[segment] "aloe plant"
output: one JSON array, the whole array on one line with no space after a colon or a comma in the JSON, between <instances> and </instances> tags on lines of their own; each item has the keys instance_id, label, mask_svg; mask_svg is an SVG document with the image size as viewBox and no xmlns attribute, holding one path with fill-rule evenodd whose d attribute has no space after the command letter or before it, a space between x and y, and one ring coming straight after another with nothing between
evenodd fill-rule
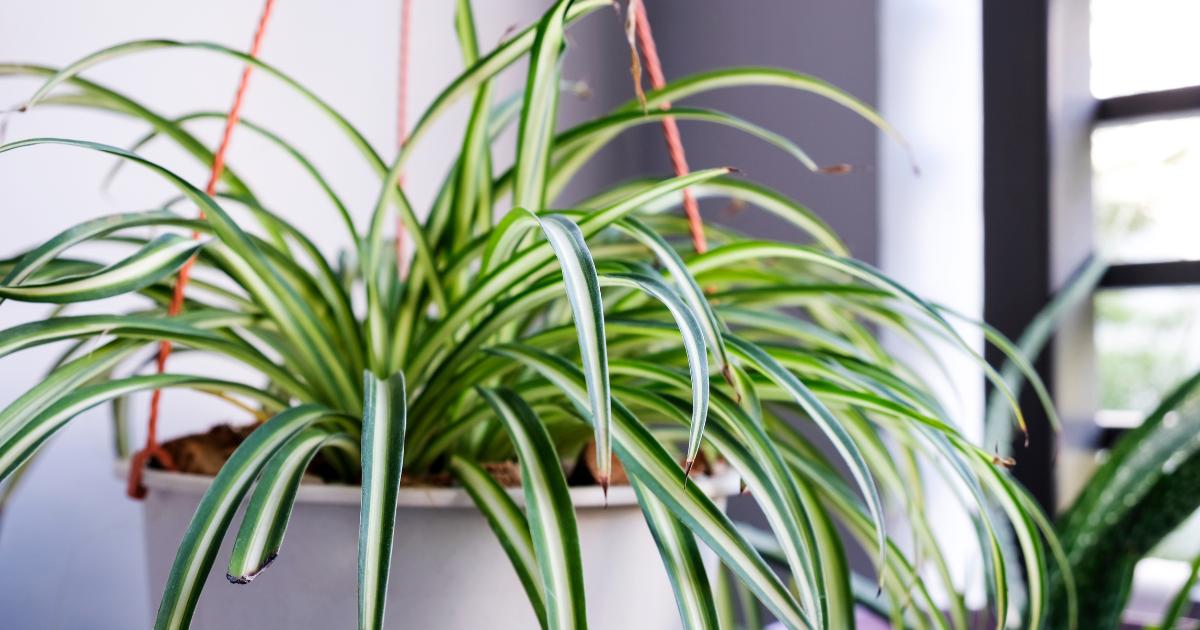
<instances>
[{"instance_id":1,"label":"aloe plant","mask_svg":"<svg viewBox=\"0 0 1200 630\"><path fill-rule=\"evenodd\" d=\"M151 389L185 387L240 401L265 417L211 483L182 541L154 624L161 629L187 627L222 540L249 494L227 571L234 582L253 580L280 550L301 474L317 451L328 451L343 483L362 483L359 626L382 626L400 473L451 472L475 500L513 564L543 628L582 628L587 621L573 508L561 465L594 442L599 482L607 485L614 455L634 485L688 628L712 628L728 616L726 583L791 628L851 628L856 600L879 609L903 626L967 628L968 612L924 512L920 461L953 480L974 521L997 627L1012 619L1036 628L1047 610L1047 566L1062 557L1046 519L987 451L969 443L927 384L879 342L879 329L893 330L920 342L935 337L977 357L947 321L948 314L848 254L840 239L812 212L784 195L718 167L672 178L635 180L603 190L568 209L553 209L559 194L595 153L626 129L662 120L660 105L716 89L765 85L820 94L897 136L871 108L818 78L779 69L738 67L680 78L599 118L562 131L556 125L564 30L610 3L606 0L559 0L535 23L485 54L479 51L468 1L458 1L457 26L466 64L417 121L405 146L390 163L333 107L277 67L213 43L146 40L111 46L61 69L0 64L0 74L46 78L24 109L53 104L102 110L146 123L149 132L132 150L59 137L23 140L0 146L0 154L53 145L97 152L149 170L179 190L160 210L116 214L79 224L4 264L3 299L68 305L129 294L146 298L138 310L97 315L59 314L0 332L0 356L59 340L76 343L45 379L0 411L0 477L12 476L62 425L87 408ZM230 169L213 197L135 151L147 142L170 141L204 164L213 155L187 128L210 112L168 117L80 75L92 67L134 56L184 48L253 64L323 112L379 177L379 194L366 224L361 226L320 171L288 140L252 120L243 124L302 166L328 197L318 201L343 222L350 254L334 263ZM686 188L701 198L734 198L782 218L811 235L809 245L757 240L725 227L705 226L712 250L697 255L686 247L687 223L671 213ZM473 98L460 153L431 207L418 213L395 182L433 125L451 104ZM159 340L242 363L262 376L254 383L180 373L117 376L117 365L135 366ZM700 455L735 469L767 519L769 531L751 530L730 520L684 473ZM814 171L818 164L791 140L720 111L676 107L671 115L736 128L784 150L781 156ZM516 458L520 463L527 506L522 511L479 464ZM192 256L198 263L183 315L167 317L172 275ZM524 57L530 62L524 92L508 100L496 98L493 78ZM411 271L401 276L387 229L396 212L414 243ZM98 240L136 248L115 264L67 254L71 247ZM510 168L494 170L491 138L514 123L520 139ZM861 545L874 560L876 593L847 568L846 545ZM1029 588L1024 607L1008 598L1007 577L1024 570ZM888 519L908 520L912 545L900 545L889 536ZM702 545L720 558L722 576L709 576L699 557ZM1020 558L1002 552L998 533L1013 528ZM831 451L794 426L793 415L817 428ZM138 235L146 227L169 232L153 240ZM884 496L899 508L885 515Z\"/></svg>"},{"instance_id":2,"label":"aloe plant","mask_svg":"<svg viewBox=\"0 0 1200 630\"><path fill-rule=\"evenodd\" d=\"M1200 372L1177 385L1138 427L1120 439L1059 522L1059 534L1069 559L1082 606L1078 620L1083 628L1118 628L1131 591L1135 565L1200 507L1196 484L1200 476ZM1163 627L1171 627L1189 599L1191 578L1173 604ZM1069 586L1056 570L1051 574L1055 592L1062 592ZM1053 627L1066 627L1066 612L1056 607Z\"/></svg>"}]
</instances>

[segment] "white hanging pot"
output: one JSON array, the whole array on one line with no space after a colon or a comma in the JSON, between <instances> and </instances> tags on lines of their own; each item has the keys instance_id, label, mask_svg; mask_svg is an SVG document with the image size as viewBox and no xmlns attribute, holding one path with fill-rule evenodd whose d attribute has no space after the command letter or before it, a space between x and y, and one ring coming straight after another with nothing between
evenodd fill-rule
<instances>
[{"instance_id":1,"label":"white hanging pot","mask_svg":"<svg viewBox=\"0 0 1200 630\"><path fill-rule=\"evenodd\" d=\"M498 541L465 491L457 488L404 488L400 489L386 619L386 628L457 630L533 630L539 626L520 583ZM227 535L203 591L191 627L196 630L243 628L303 630L355 627L357 616L357 545L360 495L358 487L303 483L278 559L251 584L232 585L224 573L240 513ZM611 487L606 508L600 487L576 487L569 491L578 516L589 626L596 629L680 628L677 606L661 560L631 486ZM150 492L144 501L145 534L151 600L156 607L181 538L212 477L147 470L143 482ZM727 497L738 492L737 474L727 472L713 477L695 479L695 483L724 510ZM520 487L509 490L518 504L524 504ZM117 474L126 474L127 463L120 463ZM716 558L706 553L711 572Z\"/></svg>"}]
</instances>

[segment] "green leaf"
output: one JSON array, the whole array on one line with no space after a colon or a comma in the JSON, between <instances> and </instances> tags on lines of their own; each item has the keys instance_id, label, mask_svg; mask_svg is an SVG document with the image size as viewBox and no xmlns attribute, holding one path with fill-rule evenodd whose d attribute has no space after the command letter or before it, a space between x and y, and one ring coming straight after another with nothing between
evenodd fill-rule
<instances>
[{"instance_id":1,"label":"green leaf","mask_svg":"<svg viewBox=\"0 0 1200 630\"><path fill-rule=\"evenodd\" d=\"M548 215L540 218L534 215L555 253L562 271L565 289L572 311L578 336L578 345L585 374L595 435L598 481L607 493L611 471L611 400L603 307L595 265L579 228L574 222L560 215Z\"/></svg>"},{"instance_id":2,"label":"green leaf","mask_svg":"<svg viewBox=\"0 0 1200 630\"><path fill-rule=\"evenodd\" d=\"M86 355L70 361L51 371L35 385L7 405L0 413L0 440L11 433L11 427L19 427L26 421L42 411L60 397L98 376L108 373L113 367L129 357L145 344L120 340L105 344Z\"/></svg>"},{"instance_id":3,"label":"green leaf","mask_svg":"<svg viewBox=\"0 0 1200 630\"><path fill-rule=\"evenodd\" d=\"M102 299L139 290L177 272L205 243L200 241L173 234L165 234L155 239L132 255L112 265L91 273L78 276L71 276L43 283L19 284L6 284L0 287L0 297L27 302L70 303Z\"/></svg>"},{"instance_id":4,"label":"green leaf","mask_svg":"<svg viewBox=\"0 0 1200 630\"><path fill-rule=\"evenodd\" d=\"M553 629L587 628L582 566L575 516L562 466L544 425L523 400L510 390L480 389L479 393L492 407L507 431L519 458L529 526L546 596L546 611L547 627Z\"/></svg>"},{"instance_id":5,"label":"green leaf","mask_svg":"<svg viewBox=\"0 0 1200 630\"><path fill-rule=\"evenodd\" d=\"M739 533L729 520L695 484L679 484L678 465L645 427L622 405L614 403L613 434L615 450L627 472L639 481L671 510L672 514L705 542L781 621L789 628L811 628L809 620L791 595L759 555ZM514 359L536 370L567 395L576 406L585 406L587 399L583 376L578 370L559 357L528 347L509 345L493 349L495 353Z\"/></svg>"},{"instance_id":6,"label":"green leaf","mask_svg":"<svg viewBox=\"0 0 1200 630\"><path fill-rule=\"evenodd\" d=\"M0 64L0 76L17 76L46 77L59 85L67 83L81 91L75 94L45 97L45 101L49 103L98 109L130 116L148 124L177 143L179 147L205 164L211 164L213 153L205 144L176 124L123 94L76 76L79 70L65 69L61 71L54 68L28 64ZM236 174L236 170L228 166L222 171L221 182L233 191L249 195L249 188Z\"/></svg>"},{"instance_id":7,"label":"green leaf","mask_svg":"<svg viewBox=\"0 0 1200 630\"><path fill-rule=\"evenodd\" d=\"M789 392L798 406L806 413L829 438L847 465L859 488L866 498L868 508L875 523L879 557L884 555L886 537L882 504L873 476L858 446L838 420L804 383L780 364L776 359L755 345L731 336L726 339L734 351L775 383Z\"/></svg>"},{"instance_id":8,"label":"green leaf","mask_svg":"<svg viewBox=\"0 0 1200 630\"><path fill-rule=\"evenodd\" d=\"M535 211L544 210L546 199L546 185L556 120L559 91L559 56L563 46L566 14L573 0L560 0L541 18L530 54L530 65L527 77L516 152L513 205Z\"/></svg>"},{"instance_id":9,"label":"green leaf","mask_svg":"<svg viewBox=\"0 0 1200 630\"><path fill-rule=\"evenodd\" d=\"M722 333L723 327L700 286L679 254L658 234L634 217L627 217L616 225L651 250L657 260L670 275L681 295L697 318L703 330L704 338L709 349L715 354L722 372L727 381L732 378L728 372L731 366Z\"/></svg>"},{"instance_id":10,"label":"green leaf","mask_svg":"<svg viewBox=\"0 0 1200 630\"><path fill-rule=\"evenodd\" d=\"M509 558L526 593L542 628L546 628L546 614L545 591L528 523L518 505L491 475L476 463L459 456L453 456L450 461L449 468L480 510Z\"/></svg>"},{"instance_id":11,"label":"green leaf","mask_svg":"<svg viewBox=\"0 0 1200 630\"><path fill-rule=\"evenodd\" d=\"M685 475L690 471L699 450L708 413L710 386L705 340L697 314L674 292L658 278L644 274L604 274L601 283L634 288L645 292L662 302L670 311L682 336L690 373L690 387L692 394L692 411L688 444L685 465Z\"/></svg>"},{"instance_id":12,"label":"green leaf","mask_svg":"<svg viewBox=\"0 0 1200 630\"><path fill-rule=\"evenodd\" d=\"M130 55L158 50L187 49L209 52L232 58L240 63L250 65L277 79L315 107L333 122L354 146L371 162L382 166L382 161L365 137L342 115L314 93L283 72L259 58L222 45L208 42L185 42L162 39L130 41L94 52L70 64L48 78L23 106L23 111L33 108L57 86L69 81L74 82L80 73L99 64Z\"/></svg>"},{"instance_id":13,"label":"green leaf","mask_svg":"<svg viewBox=\"0 0 1200 630\"><path fill-rule=\"evenodd\" d=\"M144 212L111 214L81 223L61 232L41 245L25 254L9 271L0 284L7 286L19 285L57 258L67 249L75 245L119 230L144 226L183 225L186 221L174 213L162 209Z\"/></svg>"},{"instance_id":14,"label":"green leaf","mask_svg":"<svg viewBox=\"0 0 1200 630\"><path fill-rule=\"evenodd\" d=\"M4 479L40 448L42 444L74 417L86 410L120 396L139 391L180 387L186 387L202 391L228 393L246 396L261 403L269 409L282 409L286 402L258 389L226 380L179 374L161 374L129 377L76 388L55 400L35 416L23 422L16 421L5 429L0 449L0 480Z\"/></svg>"},{"instance_id":15,"label":"green leaf","mask_svg":"<svg viewBox=\"0 0 1200 630\"><path fill-rule=\"evenodd\" d=\"M642 487L637 481L631 481L654 539L658 548L673 589L684 628L690 630L715 629L719 628L714 599L702 558L692 533L672 515L665 505Z\"/></svg>"},{"instance_id":16,"label":"green leaf","mask_svg":"<svg viewBox=\"0 0 1200 630\"><path fill-rule=\"evenodd\" d=\"M1134 567L1142 557L1200 507L1200 499L1195 490L1200 480L1200 372L1176 386L1142 424L1121 437L1060 521L1058 529L1079 594L1079 628L1116 628L1130 591ZM1059 604L1070 583L1057 572L1051 578L1053 610L1051 628L1067 628L1067 611Z\"/></svg>"},{"instance_id":17,"label":"green leaf","mask_svg":"<svg viewBox=\"0 0 1200 630\"><path fill-rule=\"evenodd\" d=\"M1020 393L1024 368L1015 357L1023 357L1027 363L1036 361L1054 331L1082 300L1090 296L1108 267L1107 262L1098 257L1090 257L1063 285L1022 332L1016 343L1016 352L1010 355L1000 370L1001 378L1015 396ZM984 444L997 445L1003 455L1011 450L1012 440L1011 424L1005 420L1009 411L1005 399L997 391L993 391L987 402ZM1039 382L1033 379L1035 386ZM1042 397L1042 390L1037 393Z\"/></svg>"},{"instance_id":18,"label":"green leaf","mask_svg":"<svg viewBox=\"0 0 1200 630\"><path fill-rule=\"evenodd\" d=\"M877 127L909 150L908 145L896 130L876 112L863 102L833 85L816 77L779 68L759 67L739 68L727 68L699 73L670 82L662 88L646 93L646 108L654 109L667 102L674 103L693 95L717 89L757 86L786 88L816 94L848 109ZM632 111L642 106L635 100L624 104L623 109Z\"/></svg>"},{"instance_id":19,"label":"green leaf","mask_svg":"<svg viewBox=\"0 0 1200 630\"><path fill-rule=\"evenodd\" d=\"M609 142L625 131L640 125L659 122L667 118L718 124L744 133L757 138L783 151L809 171L818 171L820 167L797 145L786 137L745 120L720 111L702 109L673 107L669 109L656 109L652 111L618 111L610 115L583 123L560 134L554 140L550 181L548 187L548 199L555 199L585 164ZM506 174L501 180L501 185L506 188L508 183Z\"/></svg>"},{"instance_id":20,"label":"green leaf","mask_svg":"<svg viewBox=\"0 0 1200 630\"><path fill-rule=\"evenodd\" d=\"M289 409L273 417L250 434L222 467L204 495L185 533L167 579L154 627L158 630L183 630L189 627L200 593L209 574L221 543L239 505L261 469L280 447L306 428L335 413L318 405L305 405Z\"/></svg>"},{"instance_id":21,"label":"green leaf","mask_svg":"<svg viewBox=\"0 0 1200 630\"><path fill-rule=\"evenodd\" d=\"M522 281L535 279L556 256L548 243L539 243L518 253L491 272L479 276L471 288L429 332L419 343L408 369L415 373L425 373L440 347L465 323L478 315L481 310ZM594 235L618 220L638 210L643 204L660 196L728 173L727 167L694 172L690 175L665 180L628 198L593 213L578 224L584 239Z\"/></svg>"},{"instance_id":22,"label":"green leaf","mask_svg":"<svg viewBox=\"0 0 1200 630\"><path fill-rule=\"evenodd\" d=\"M231 583L244 584L251 582L277 557L292 513L298 489L310 462L319 451L328 447L340 448L353 455L356 460L359 456L358 441L348 434L324 427L310 427L297 434L281 447L264 467L246 509L246 513L236 537L227 572L227 578Z\"/></svg>"},{"instance_id":23,"label":"green leaf","mask_svg":"<svg viewBox=\"0 0 1200 630\"><path fill-rule=\"evenodd\" d=\"M229 262L238 267L230 272L239 278L255 296L263 308L295 343L300 355L293 360L302 360L323 378L313 385L317 387L331 387L340 404L348 409L357 410L358 404L355 380L343 366L331 340L333 336L292 285L286 282L265 254L225 211L207 195L171 171L151 161L113 146L84 141L56 138L33 138L0 146L0 153L38 145L55 144L88 149L115 156L140 164L165 179L202 210L217 237L238 256Z\"/></svg>"},{"instance_id":24,"label":"green leaf","mask_svg":"<svg viewBox=\"0 0 1200 630\"><path fill-rule=\"evenodd\" d=\"M779 218L811 236L822 246L834 254L844 256L849 254L845 245L829 225L812 211L784 195L763 185L740 178L721 177L688 187L698 200L720 198L726 198L748 204ZM635 181L611 189L579 203L578 207L590 209L604 207L645 189L651 182ZM674 193L643 203L640 210L643 215L657 215L678 207L682 204L682 193ZM713 225L705 228L711 230Z\"/></svg>"},{"instance_id":25,"label":"green leaf","mask_svg":"<svg viewBox=\"0 0 1200 630\"><path fill-rule=\"evenodd\" d=\"M118 338L151 341L166 340L193 348L211 351L236 360L266 375L281 389L299 398L309 398L310 389L287 370L277 365L251 344L239 339L218 334L209 329L229 327L253 322L255 318L241 313L211 310L197 310L171 318L156 316L132 315L90 315L67 317L55 317L31 322L0 331L0 358L27 348L62 340L110 335Z\"/></svg>"},{"instance_id":26,"label":"green leaf","mask_svg":"<svg viewBox=\"0 0 1200 630\"><path fill-rule=\"evenodd\" d=\"M238 126L261 137L277 147L294 160L298 166L308 174L313 181L324 193L334 207L346 228L348 235L357 243L358 234L347 207L318 168L293 144L284 138L251 120L241 117ZM187 113L170 122L177 127L194 120L223 120L228 116L228 112L210 111ZM136 152L160 134L155 130L144 136L130 146L129 151ZM124 162L118 162L110 172L106 182L111 182ZM203 155L198 155L204 165L210 163L212 158L205 160ZM236 189L230 192L236 196Z\"/></svg>"},{"instance_id":27,"label":"green leaf","mask_svg":"<svg viewBox=\"0 0 1200 630\"><path fill-rule=\"evenodd\" d=\"M403 148L391 168L391 176L384 178L388 181L395 181L394 176L403 165L420 139L432 128L434 122L438 119L459 99L475 90L479 85L495 76L529 52L534 43L538 27L532 26L515 33L495 49L481 58L452 81L433 101L414 125ZM571 24L599 9L612 7L610 0L574 0L566 11L565 22Z\"/></svg>"},{"instance_id":28,"label":"green leaf","mask_svg":"<svg viewBox=\"0 0 1200 630\"><path fill-rule=\"evenodd\" d=\"M714 423L707 436L720 454L738 471L780 542L788 565L798 585L802 602L813 617L815 625L836 626L848 624L846 573L838 564L837 555L828 553L833 548L840 552L820 521L820 505L790 474L780 453L764 429L733 401L719 393L713 397ZM649 397L638 389L623 388L618 391L624 400L644 405L655 417L684 420L678 413L673 399L664 393ZM621 369L634 368L637 377L681 388L689 386L677 373L643 361L627 361Z\"/></svg>"},{"instance_id":29,"label":"green leaf","mask_svg":"<svg viewBox=\"0 0 1200 630\"><path fill-rule=\"evenodd\" d=\"M404 375L399 372L385 381L368 372L364 375L365 389L363 407L362 446L362 494L359 531L359 630L377 630L383 627L396 515L396 503L402 474L407 414L407 397Z\"/></svg>"},{"instance_id":30,"label":"green leaf","mask_svg":"<svg viewBox=\"0 0 1200 630\"><path fill-rule=\"evenodd\" d=\"M767 241L751 241L747 240L720 246L696 257L691 264L692 273L698 275L707 270L719 268L748 260L778 259L809 263L859 279L887 292L900 301L912 307L927 320L929 325L967 355L974 359L992 384L1004 395L1017 419L1019 425L1024 426L1023 416L1014 396L999 376L976 350L965 341L934 306L871 266L858 260L828 254L810 247Z\"/></svg>"}]
</instances>

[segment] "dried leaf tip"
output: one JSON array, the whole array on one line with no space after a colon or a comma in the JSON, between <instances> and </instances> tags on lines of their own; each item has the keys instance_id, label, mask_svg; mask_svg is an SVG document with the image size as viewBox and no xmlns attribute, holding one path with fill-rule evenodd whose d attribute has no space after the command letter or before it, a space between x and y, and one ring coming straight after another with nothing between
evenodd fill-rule
<instances>
[{"instance_id":1,"label":"dried leaf tip","mask_svg":"<svg viewBox=\"0 0 1200 630\"><path fill-rule=\"evenodd\" d=\"M603 507L606 509L608 506L608 501L610 480L609 476L605 475L598 480L603 492Z\"/></svg>"},{"instance_id":2,"label":"dried leaf tip","mask_svg":"<svg viewBox=\"0 0 1200 630\"><path fill-rule=\"evenodd\" d=\"M227 580L231 583L240 585L250 583L256 578L274 562L278 556L278 552L270 554L262 565L255 570L244 575L235 575L228 573L226 575Z\"/></svg>"},{"instance_id":3,"label":"dried leaf tip","mask_svg":"<svg viewBox=\"0 0 1200 630\"><path fill-rule=\"evenodd\" d=\"M993 456L992 461L993 465L1001 466L1006 469L1011 469L1016 465L1015 459L1008 457L1004 457L997 454Z\"/></svg>"},{"instance_id":4,"label":"dried leaf tip","mask_svg":"<svg viewBox=\"0 0 1200 630\"><path fill-rule=\"evenodd\" d=\"M735 379L730 364L723 364L721 370L722 376L726 382L731 388L733 392L735 401L736 404L741 405L743 398L742 392Z\"/></svg>"},{"instance_id":5,"label":"dried leaf tip","mask_svg":"<svg viewBox=\"0 0 1200 630\"><path fill-rule=\"evenodd\" d=\"M853 172L854 168L851 164L845 163L839 163L817 168L817 172L822 174L837 175L844 175Z\"/></svg>"}]
</instances>

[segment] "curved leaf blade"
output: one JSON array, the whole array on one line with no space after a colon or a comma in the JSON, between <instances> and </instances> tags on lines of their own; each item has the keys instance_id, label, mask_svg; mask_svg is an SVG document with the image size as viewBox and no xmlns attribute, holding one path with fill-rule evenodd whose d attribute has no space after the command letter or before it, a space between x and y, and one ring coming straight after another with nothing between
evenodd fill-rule
<instances>
[{"instance_id":1,"label":"curved leaf blade","mask_svg":"<svg viewBox=\"0 0 1200 630\"><path fill-rule=\"evenodd\" d=\"M365 389L364 394L361 455L362 469L358 572L359 592L359 630L378 630L383 627L396 515L396 504L402 472L407 415L407 396L404 375L399 372L385 381L368 372L364 375Z\"/></svg>"},{"instance_id":2,"label":"curved leaf blade","mask_svg":"<svg viewBox=\"0 0 1200 630\"><path fill-rule=\"evenodd\" d=\"M685 466L685 476L690 471L699 452L709 408L710 383L705 340L697 314L673 291L661 279L643 274L605 274L601 279L602 283L635 288L645 292L663 303L671 313L682 336L689 367L692 398L692 410Z\"/></svg>"},{"instance_id":3,"label":"curved leaf blade","mask_svg":"<svg viewBox=\"0 0 1200 630\"><path fill-rule=\"evenodd\" d=\"M567 484L558 455L542 422L519 396L510 390L480 389L479 393L495 411L508 433L518 456L522 472L522 484L525 494L529 526L546 596L546 613L547 627L553 629L583 629L587 627L583 577L577 527Z\"/></svg>"},{"instance_id":4,"label":"curved leaf blade","mask_svg":"<svg viewBox=\"0 0 1200 630\"><path fill-rule=\"evenodd\" d=\"M683 625L687 630L715 630L720 627L710 582L692 532L677 520L665 505L646 490L636 481L631 481L658 549L673 588Z\"/></svg>"},{"instance_id":5,"label":"curved leaf blade","mask_svg":"<svg viewBox=\"0 0 1200 630\"><path fill-rule=\"evenodd\" d=\"M579 227L569 219L561 215L535 216L559 262L578 337L578 343L586 380L595 435L598 481L607 493L611 471L611 392L604 326L604 314L596 268Z\"/></svg>"},{"instance_id":6,"label":"curved leaf blade","mask_svg":"<svg viewBox=\"0 0 1200 630\"><path fill-rule=\"evenodd\" d=\"M277 558L293 509L299 486L309 464L320 450L327 447L340 448L358 457L358 442L348 434L322 427L311 427L302 431L280 447L265 466L247 506L245 516L237 534L227 570L227 578L231 583L244 584L251 582Z\"/></svg>"},{"instance_id":7,"label":"curved leaf blade","mask_svg":"<svg viewBox=\"0 0 1200 630\"><path fill-rule=\"evenodd\" d=\"M877 534L878 555L881 559L886 551L886 536L882 502L872 474L858 446L838 420L804 383L782 365L774 358L757 346L731 335L727 339L732 349L779 386L789 392L795 401L829 438L849 468L860 490L866 498L868 508L875 523Z\"/></svg>"},{"instance_id":8,"label":"curved leaf blade","mask_svg":"<svg viewBox=\"0 0 1200 630\"><path fill-rule=\"evenodd\" d=\"M189 627L199 597L223 538L241 501L261 469L281 446L302 430L334 412L317 405L305 405L289 409L273 417L248 436L221 469L203 496L187 529L168 577L154 626L156 630L184 630Z\"/></svg>"},{"instance_id":9,"label":"curved leaf blade","mask_svg":"<svg viewBox=\"0 0 1200 630\"><path fill-rule=\"evenodd\" d=\"M614 404L614 443L616 451L627 471L668 507L676 518L704 541L782 622L789 628L812 628L808 618L788 590L762 558L736 529L725 514L694 484L678 484L678 465L643 425L622 405ZM559 357L525 346L508 345L491 350L497 354L511 358L536 370L567 395L576 406L584 407L587 398L583 375L578 370Z\"/></svg>"},{"instance_id":10,"label":"curved leaf blade","mask_svg":"<svg viewBox=\"0 0 1200 630\"><path fill-rule=\"evenodd\" d=\"M75 276L71 276L37 284L7 284L0 286L0 297L25 302L71 303L96 300L140 290L178 271L206 243L174 234L166 234L156 238L125 259L91 273Z\"/></svg>"},{"instance_id":11,"label":"curved leaf blade","mask_svg":"<svg viewBox=\"0 0 1200 630\"><path fill-rule=\"evenodd\" d=\"M539 211L545 207L546 189L559 94L559 56L564 43L566 13L573 0L560 0L546 13L540 22L530 53L530 61L519 128L515 162L514 206Z\"/></svg>"},{"instance_id":12,"label":"curved leaf blade","mask_svg":"<svg viewBox=\"0 0 1200 630\"><path fill-rule=\"evenodd\" d=\"M546 628L546 613L545 592L527 520L517 504L490 474L474 462L456 455L451 458L449 468L480 510L509 558L527 595L542 628Z\"/></svg>"}]
</instances>

